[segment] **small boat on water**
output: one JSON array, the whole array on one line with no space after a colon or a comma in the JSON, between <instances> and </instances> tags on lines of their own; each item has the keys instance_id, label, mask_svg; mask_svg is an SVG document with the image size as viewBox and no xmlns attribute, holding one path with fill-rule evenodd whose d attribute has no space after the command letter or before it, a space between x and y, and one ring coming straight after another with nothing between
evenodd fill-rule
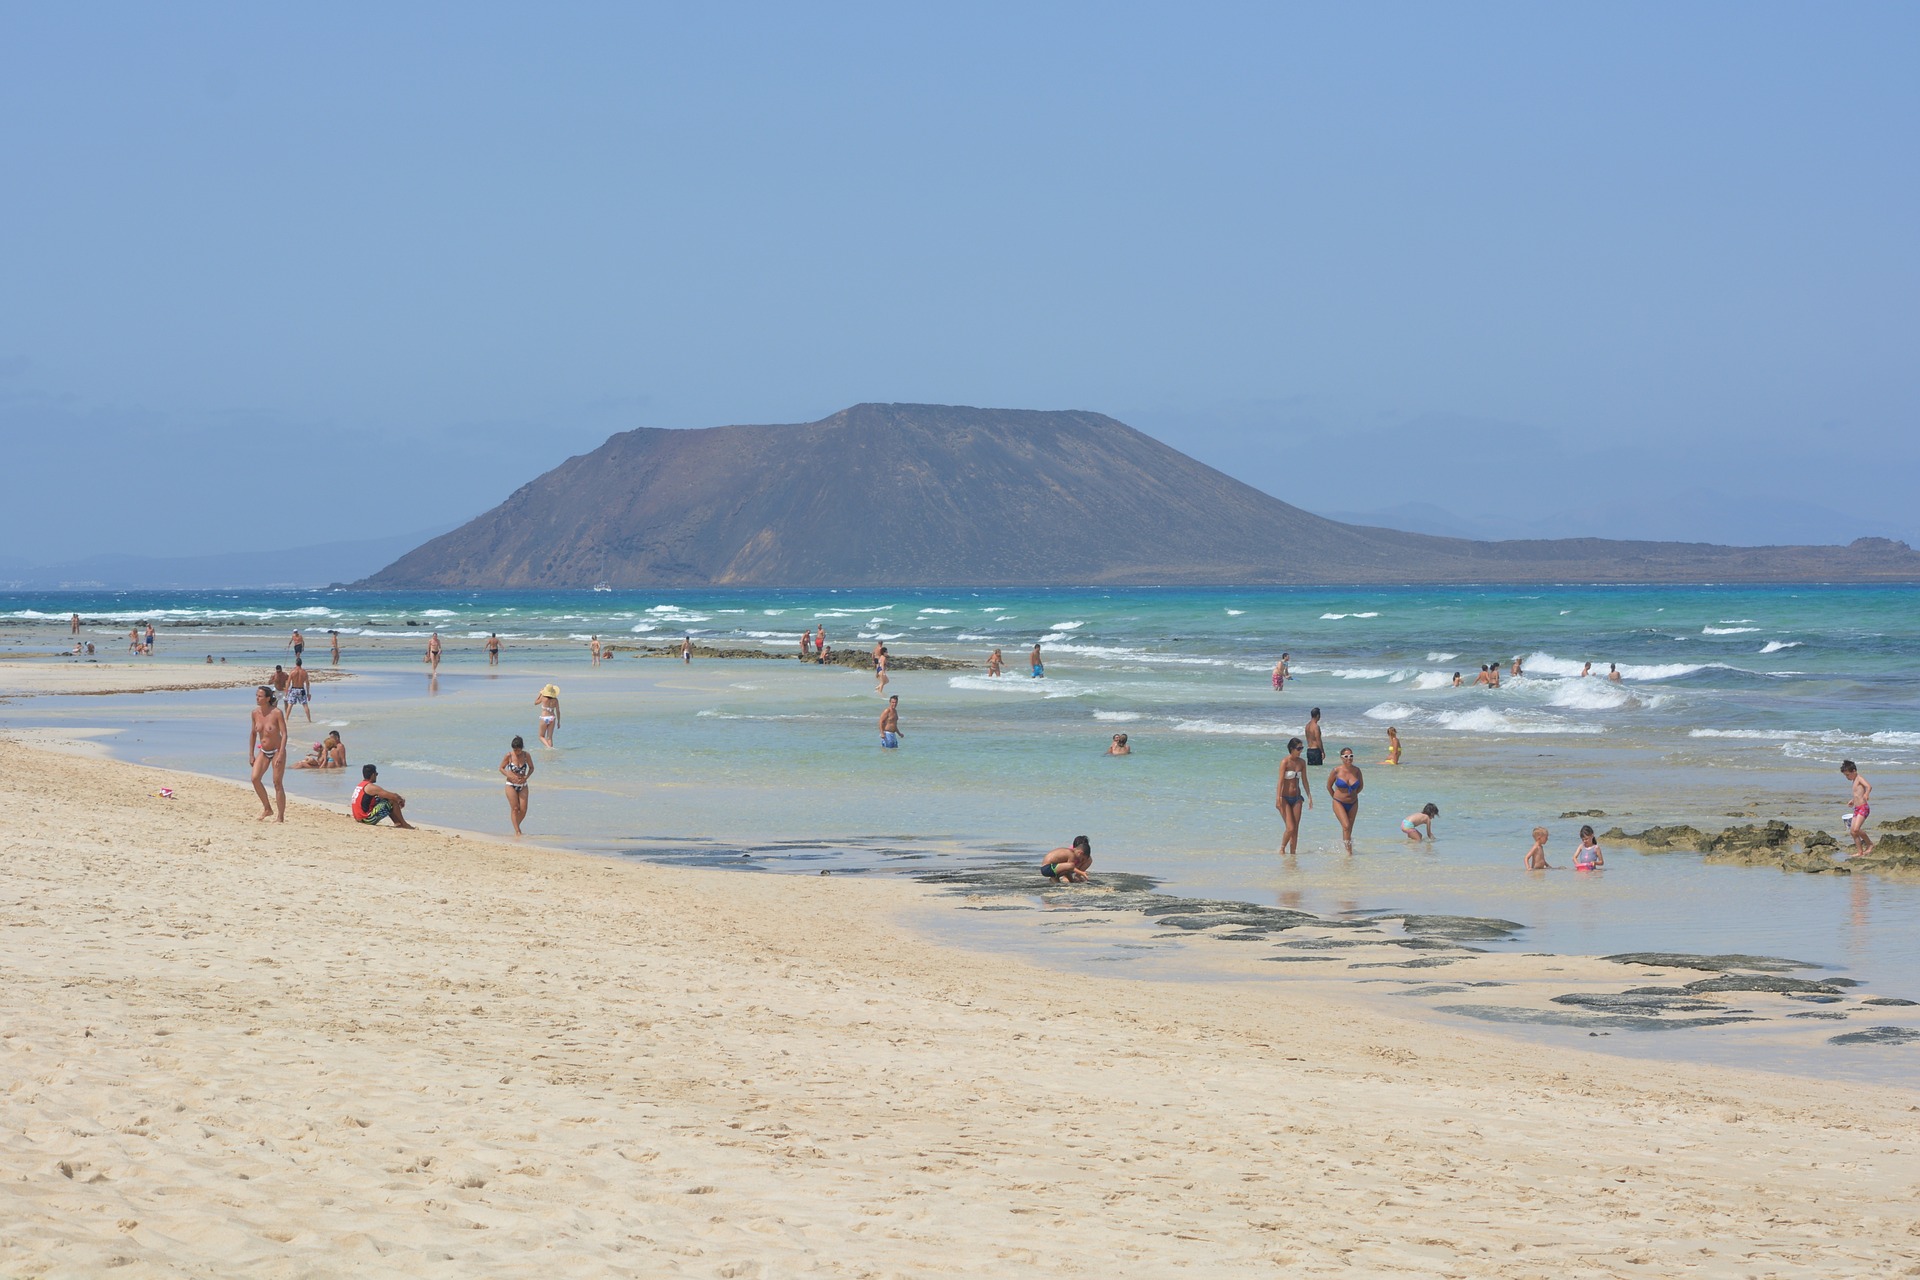
<instances>
[{"instance_id":1,"label":"small boat on water","mask_svg":"<svg viewBox=\"0 0 1920 1280\"><path fill-rule=\"evenodd\" d=\"M594 585L592 590L596 592L612 592L610 584L603 582Z\"/></svg>"}]
</instances>

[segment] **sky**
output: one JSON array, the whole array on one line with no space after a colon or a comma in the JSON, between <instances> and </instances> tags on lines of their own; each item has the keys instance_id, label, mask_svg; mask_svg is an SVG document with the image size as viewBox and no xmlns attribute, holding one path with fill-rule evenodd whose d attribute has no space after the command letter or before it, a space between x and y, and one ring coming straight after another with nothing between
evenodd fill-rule
<instances>
[{"instance_id":1,"label":"sky","mask_svg":"<svg viewBox=\"0 0 1920 1280\"><path fill-rule=\"evenodd\" d=\"M863 400L1103 411L1306 509L1486 536L1596 535L1757 542L1920 536L1911 490L1920 468L1920 7L1911 4L1315 5L148 5L0 6L0 437L8 480L0 560L42 564L109 552L185 555L292 547L453 527L559 462L626 428L811 421Z\"/></svg>"}]
</instances>

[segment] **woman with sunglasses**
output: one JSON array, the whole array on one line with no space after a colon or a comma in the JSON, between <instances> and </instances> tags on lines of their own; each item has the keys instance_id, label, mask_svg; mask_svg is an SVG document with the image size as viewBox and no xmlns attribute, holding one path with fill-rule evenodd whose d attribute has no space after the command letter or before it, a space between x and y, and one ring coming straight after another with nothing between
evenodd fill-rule
<instances>
[{"instance_id":1,"label":"woman with sunglasses","mask_svg":"<svg viewBox=\"0 0 1920 1280\"><path fill-rule=\"evenodd\" d=\"M1339 763L1328 777L1327 789L1334 806L1334 812L1342 830L1342 839L1348 853L1352 854L1352 841L1353 827L1364 782L1362 771L1354 764L1354 751L1350 748L1343 748L1339 754Z\"/></svg>"}]
</instances>

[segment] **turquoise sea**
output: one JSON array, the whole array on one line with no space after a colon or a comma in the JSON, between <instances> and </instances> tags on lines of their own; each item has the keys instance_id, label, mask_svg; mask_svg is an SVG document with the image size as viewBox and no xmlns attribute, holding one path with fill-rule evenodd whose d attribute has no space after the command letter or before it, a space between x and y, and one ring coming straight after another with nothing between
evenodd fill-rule
<instances>
[{"instance_id":1,"label":"turquoise sea","mask_svg":"<svg viewBox=\"0 0 1920 1280\"><path fill-rule=\"evenodd\" d=\"M64 648L73 610L104 656L124 658L126 627L154 620L162 655L288 662L287 631L305 628L311 665L326 667L327 629L339 631L352 680L320 685L311 733L296 715L296 744L338 725L355 766L373 760L421 819L492 832L508 830L495 767L512 734L534 738L533 694L550 681L563 691L558 749L538 752L529 835L579 848L769 869L866 871L1038 854L1083 832L1093 839L1097 869L1154 875L1171 891L1335 913L1389 908L1501 917L1526 925L1513 947L1587 955L1650 949L1790 955L1920 999L1920 884L1876 876L1809 876L1616 850L1600 876L1522 872L1530 827L1550 827L1552 861L1569 862L1577 827L1687 822L1706 829L1775 817L1837 833L1848 791L1836 767L1850 757L1875 784L1875 819L1920 813L1920 593L1909 587L707 591L375 594L344 591L0 595L0 652ZM242 778L249 697L232 690L108 699L44 698L0 703L0 724L114 729L107 747L127 759ZM905 746L882 752L874 725L882 704L870 674L784 662L638 660L636 646L694 641L794 653L800 628L820 625L833 644L966 659L977 670L896 673ZM1319 772L1297 859L1280 859L1273 793L1281 746L1320 706L1330 753L1352 744L1368 776L1353 857L1341 850ZM1442 811L1433 845L1409 847L1398 821L1431 800ZM288 772L292 792L344 802L348 778ZM448 651L436 682L420 661L426 634L437 627ZM1501 689L1449 687L1491 661L1502 666ZM1389 724L1406 743L1402 767L1381 766ZM1295 680L1276 694L1268 672L1288 650ZM589 666L590 636L621 646L612 662ZM496 631L507 648L500 667L488 668L481 643ZM1027 677L1025 651L1041 643L1047 676ZM989 679L983 665L993 646L1005 651L1006 675ZM1113 732L1130 734L1132 757L1103 754Z\"/></svg>"}]
</instances>

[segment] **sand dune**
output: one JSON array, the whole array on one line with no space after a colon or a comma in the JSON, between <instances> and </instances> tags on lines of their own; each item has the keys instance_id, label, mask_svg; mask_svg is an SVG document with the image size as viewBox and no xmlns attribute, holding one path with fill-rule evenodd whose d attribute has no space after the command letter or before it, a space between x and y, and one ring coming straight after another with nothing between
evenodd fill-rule
<instances>
[{"instance_id":1,"label":"sand dune","mask_svg":"<svg viewBox=\"0 0 1920 1280\"><path fill-rule=\"evenodd\" d=\"M361 829L334 812L296 803L284 828L256 824L241 787L0 743L0 1275L606 1275L710 1277L1000 1275L1840 1276L1915 1273L1920 1097L1544 1050L1251 984L1090 980L935 945L897 923L925 898L912 884L726 874L634 865L441 833Z\"/></svg>"}]
</instances>

